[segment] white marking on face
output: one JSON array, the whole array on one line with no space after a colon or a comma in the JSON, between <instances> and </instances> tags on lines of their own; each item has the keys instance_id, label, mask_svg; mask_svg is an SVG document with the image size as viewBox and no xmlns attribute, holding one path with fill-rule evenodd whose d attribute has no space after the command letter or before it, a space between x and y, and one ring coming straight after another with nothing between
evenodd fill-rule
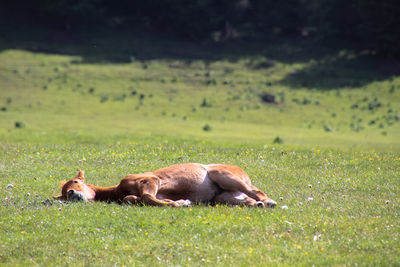
<instances>
[{"instance_id":1,"label":"white marking on face","mask_svg":"<svg viewBox=\"0 0 400 267\"><path fill-rule=\"evenodd\" d=\"M73 190L69 190L68 193L68 197L67 195L68 200L73 201L83 201L87 202L88 201L87 199L82 192L80 192Z\"/></svg>"}]
</instances>

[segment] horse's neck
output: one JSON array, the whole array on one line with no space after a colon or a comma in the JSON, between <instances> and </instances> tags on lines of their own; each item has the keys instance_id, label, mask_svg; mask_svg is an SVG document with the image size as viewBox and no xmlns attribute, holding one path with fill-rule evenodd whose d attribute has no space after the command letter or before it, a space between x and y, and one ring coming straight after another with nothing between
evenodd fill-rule
<instances>
[{"instance_id":1,"label":"horse's neck","mask_svg":"<svg viewBox=\"0 0 400 267\"><path fill-rule=\"evenodd\" d=\"M95 191L95 200L104 201L114 201L118 200L118 196L116 191L117 185L108 187L103 187L91 185L87 185L90 187Z\"/></svg>"}]
</instances>

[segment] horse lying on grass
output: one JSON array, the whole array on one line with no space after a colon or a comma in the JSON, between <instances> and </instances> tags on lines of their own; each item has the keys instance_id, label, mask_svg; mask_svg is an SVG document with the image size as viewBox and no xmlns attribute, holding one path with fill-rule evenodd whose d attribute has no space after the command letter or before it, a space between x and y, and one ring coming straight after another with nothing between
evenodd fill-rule
<instances>
[{"instance_id":1,"label":"horse lying on grass","mask_svg":"<svg viewBox=\"0 0 400 267\"><path fill-rule=\"evenodd\" d=\"M155 206L170 206L174 207L183 206L188 206L192 203L210 203L234 205L240 205L260 207L276 207L276 202L266 196L267 195L252 184L246 172L237 166L217 164L207 165L192 163L169 166L152 172L148 172L140 174L129 174L122 179L118 185L107 187L101 187L88 184L85 183L84 173L81 169L76 177L68 181L61 184L62 188L62 194L53 198L74 201L115 201L130 204L141 204Z\"/></svg>"}]
</instances>

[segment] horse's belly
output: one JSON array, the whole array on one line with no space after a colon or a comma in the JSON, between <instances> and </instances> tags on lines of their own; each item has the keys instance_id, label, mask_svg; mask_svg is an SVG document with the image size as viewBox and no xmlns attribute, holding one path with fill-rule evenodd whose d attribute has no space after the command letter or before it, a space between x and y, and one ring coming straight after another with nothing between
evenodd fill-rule
<instances>
[{"instance_id":1,"label":"horse's belly","mask_svg":"<svg viewBox=\"0 0 400 267\"><path fill-rule=\"evenodd\" d=\"M206 202L210 201L214 198L218 191L218 187L212 182L208 176L207 174L204 178L203 182L195 185L194 188L195 190L192 191L189 197L189 200L196 202Z\"/></svg>"},{"instance_id":2,"label":"horse's belly","mask_svg":"<svg viewBox=\"0 0 400 267\"><path fill-rule=\"evenodd\" d=\"M174 179L164 184L157 194L157 199L170 199L172 200L187 199L193 202L207 202L213 199L218 192L218 188L210 179L206 173L202 177L198 176L195 179L179 178Z\"/></svg>"}]
</instances>

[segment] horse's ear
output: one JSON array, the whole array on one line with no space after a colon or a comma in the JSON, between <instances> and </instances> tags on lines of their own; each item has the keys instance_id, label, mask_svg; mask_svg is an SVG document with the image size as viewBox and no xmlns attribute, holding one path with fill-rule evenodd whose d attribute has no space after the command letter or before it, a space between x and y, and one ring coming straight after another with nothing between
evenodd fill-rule
<instances>
[{"instance_id":1,"label":"horse's ear","mask_svg":"<svg viewBox=\"0 0 400 267\"><path fill-rule=\"evenodd\" d=\"M68 181L64 180L60 183L59 187L62 188L67 182Z\"/></svg>"},{"instance_id":2,"label":"horse's ear","mask_svg":"<svg viewBox=\"0 0 400 267\"><path fill-rule=\"evenodd\" d=\"M79 179L83 181L85 180L84 173L84 171L83 170L79 170L79 171L75 178Z\"/></svg>"},{"instance_id":3,"label":"horse's ear","mask_svg":"<svg viewBox=\"0 0 400 267\"><path fill-rule=\"evenodd\" d=\"M54 196L53 195L53 199L57 200L61 200L63 199L63 195L61 194L62 195ZM60 184L59 186L61 190L63 187L67 182L68 181L64 180L60 183Z\"/></svg>"}]
</instances>

